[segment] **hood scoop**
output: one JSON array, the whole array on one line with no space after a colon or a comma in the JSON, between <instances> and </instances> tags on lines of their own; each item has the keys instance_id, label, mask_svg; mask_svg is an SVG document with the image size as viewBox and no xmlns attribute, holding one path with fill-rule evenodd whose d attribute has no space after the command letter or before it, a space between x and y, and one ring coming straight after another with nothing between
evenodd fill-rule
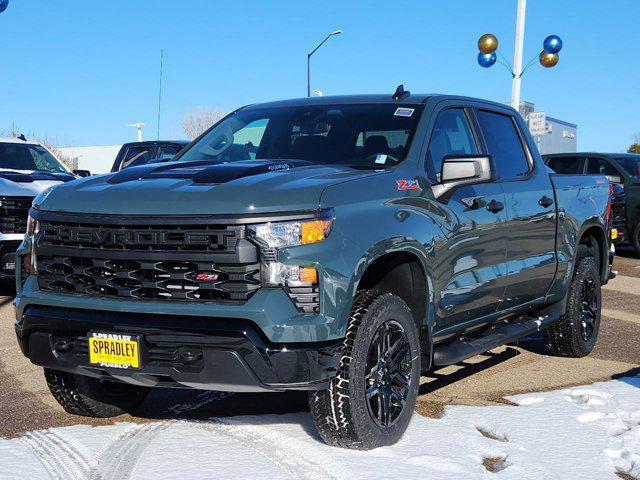
<instances>
[{"instance_id":1,"label":"hood scoop","mask_svg":"<svg viewBox=\"0 0 640 480\"><path fill-rule=\"evenodd\" d=\"M214 164L207 162L178 162L159 166L155 165L132 167L126 169L109 178L108 183L115 184L146 179L176 178L191 179L194 184L219 184L229 182L240 178L267 173L286 171L294 168L308 166L313 163L304 160L274 161L268 161L259 160L255 161L241 161L228 163Z\"/></svg>"},{"instance_id":2,"label":"hood scoop","mask_svg":"<svg viewBox=\"0 0 640 480\"><path fill-rule=\"evenodd\" d=\"M0 171L0 178L18 183L32 183L36 181L54 181L67 182L75 179L74 175L63 173L40 172L26 173L14 171Z\"/></svg>"}]
</instances>

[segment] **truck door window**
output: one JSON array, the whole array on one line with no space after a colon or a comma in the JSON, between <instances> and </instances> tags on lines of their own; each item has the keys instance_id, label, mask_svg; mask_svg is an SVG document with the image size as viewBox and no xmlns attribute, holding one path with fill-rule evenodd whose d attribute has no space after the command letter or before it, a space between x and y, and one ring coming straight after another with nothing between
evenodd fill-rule
<instances>
[{"instance_id":1,"label":"truck door window","mask_svg":"<svg viewBox=\"0 0 640 480\"><path fill-rule=\"evenodd\" d=\"M520 178L529 172L530 166L526 155L518 132L513 117L493 112L482 110L478 110L477 115L487 147L499 175L502 180L508 180Z\"/></svg>"},{"instance_id":2,"label":"truck door window","mask_svg":"<svg viewBox=\"0 0 640 480\"><path fill-rule=\"evenodd\" d=\"M439 114L434 127L429 143L428 156L428 160L432 166L436 178L439 178L442 167L443 159L446 155L455 154L477 154L478 150L469 124L464 110L459 108L452 108L444 111Z\"/></svg>"},{"instance_id":3,"label":"truck door window","mask_svg":"<svg viewBox=\"0 0 640 480\"><path fill-rule=\"evenodd\" d=\"M127 152L121 164L119 169L121 170L128 167L135 166L144 165L150 162L151 158L151 146L141 146L137 147L130 147Z\"/></svg>"},{"instance_id":4,"label":"truck door window","mask_svg":"<svg viewBox=\"0 0 640 480\"><path fill-rule=\"evenodd\" d=\"M555 173L560 174L583 174L584 157L567 157L563 156L561 157L552 157L548 160L547 164Z\"/></svg>"},{"instance_id":5,"label":"truck door window","mask_svg":"<svg viewBox=\"0 0 640 480\"><path fill-rule=\"evenodd\" d=\"M600 158L589 158L587 168L587 174L605 175L614 176L619 176L620 172L610 163L604 159Z\"/></svg>"},{"instance_id":6,"label":"truck door window","mask_svg":"<svg viewBox=\"0 0 640 480\"><path fill-rule=\"evenodd\" d=\"M162 161L167 160L172 158L173 157L178 153L179 149L178 147L174 146L164 145L166 146L161 146L158 151L157 159L155 160Z\"/></svg>"},{"instance_id":7,"label":"truck door window","mask_svg":"<svg viewBox=\"0 0 640 480\"><path fill-rule=\"evenodd\" d=\"M630 155L623 157L615 157L616 161L627 171L629 175L636 178L640 178L640 155Z\"/></svg>"}]
</instances>

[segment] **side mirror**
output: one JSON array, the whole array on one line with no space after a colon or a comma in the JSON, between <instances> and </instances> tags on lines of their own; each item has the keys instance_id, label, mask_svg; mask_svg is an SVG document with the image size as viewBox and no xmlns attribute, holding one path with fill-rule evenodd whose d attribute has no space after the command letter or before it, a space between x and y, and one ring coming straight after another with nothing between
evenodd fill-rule
<instances>
[{"instance_id":1,"label":"side mirror","mask_svg":"<svg viewBox=\"0 0 640 480\"><path fill-rule=\"evenodd\" d=\"M623 183L622 180L621 176L617 175L606 175L606 177L609 181L611 183L619 184Z\"/></svg>"},{"instance_id":2,"label":"side mirror","mask_svg":"<svg viewBox=\"0 0 640 480\"><path fill-rule=\"evenodd\" d=\"M79 177L87 177L91 176L91 174L89 170L75 169L74 171L73 169L73 174Z\"/></svg>"},{"instance_id":3,"label":"side mirror","mask_svg":"<svg viewBox=\"0 0 640 480\"><path fill-rule=\"evenodd\" d=\"M491 179L491 162L489 156L466 155L448 155L443 158L442 171L440 177L440 183L433 186L433 191L436 198L440 198L448 191L459 186L480 183L487 181Z\"/></svg>"}]
</instances>

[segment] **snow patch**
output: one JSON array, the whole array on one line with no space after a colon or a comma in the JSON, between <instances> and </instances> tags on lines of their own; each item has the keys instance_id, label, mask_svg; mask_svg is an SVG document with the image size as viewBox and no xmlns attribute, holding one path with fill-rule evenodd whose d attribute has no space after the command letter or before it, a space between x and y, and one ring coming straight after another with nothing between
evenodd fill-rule
<instances>
[{"instance_id":1,"label":"snow patch","mask_svg":"<svg viewBox=\"0 0 640 480\"><path fill-rule=\"evenodd\" d=\"M467 407L449 406L445 418L432 419L415 415L406 434L398 444L368 452L350 451L329 447L321 442L308 414L245 416L205 421L160 421L143 424L121 424L99 427L81 425L27 433L18 439L0 439L0 478L62 479L128 479L169 478L191 479L210 478L329 479L428 478L454 480L497 478L508 480L534 480L564 478L597 479L617 479L616 474L640 479L640 378L633 377L566 390L508 397L516 406ZM196 396L195 403L209 403L220 397L203 393ZM186 412L190 406L176 405L175 412Z\"/></svg>"}]
</instances>

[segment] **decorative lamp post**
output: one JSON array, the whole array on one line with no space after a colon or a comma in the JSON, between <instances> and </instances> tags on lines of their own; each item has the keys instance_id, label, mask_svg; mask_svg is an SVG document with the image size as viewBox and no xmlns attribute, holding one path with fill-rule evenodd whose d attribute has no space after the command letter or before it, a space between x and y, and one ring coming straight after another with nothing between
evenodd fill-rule
<instances>
[{"instance_id":1,"label":"decorative lamp post","mask_svg":"<svg viewBox=\"0 0 640 480\"><path fill-rule=\"evenodd\" d=\"M481 36L478 41L479 53L477 59L479 65L484 68L489 68L496 63L503 65L513 77L511 103L512 107L519 111L520 102L521 80L525 72L538 60L541 65L546 68L553 68L559 62L559 53L563 45L561 38L556 35L550 35L544 39L542 51L534 56L523 68L522 63L524 40L524 30L525 22L526 0L518 0L516 28L515 48L513 68L498 49L499 43L495 35L488 33Z\"/></svg>"}]
</instances>

